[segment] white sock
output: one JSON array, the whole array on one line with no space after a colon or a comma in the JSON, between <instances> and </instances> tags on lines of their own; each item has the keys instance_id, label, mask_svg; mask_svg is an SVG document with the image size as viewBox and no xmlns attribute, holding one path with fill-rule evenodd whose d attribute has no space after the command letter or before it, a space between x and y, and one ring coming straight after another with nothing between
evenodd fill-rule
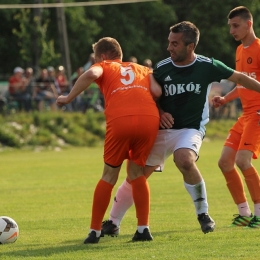
<instances>
[{"instance_id":1,"label":"white sock","mask_svg":"<svg viewBox=\"0 0 260 260\"><path fill-rule=\"evenodd\" d=\"M243 202L245 203L241 203L237 205L239 213L239 215L249 217L251 215L251 211L249 207L248 202Z\"/></svg>"},{"instance_id":2,"label":"white sock","mask_svg":"<svg viewBox=\"0 0 260 260\"><path fill-rule=\"evenodd\" d=\"M254 204L254 215L258 217L260 217L260 203L256 204Z\"/></svg>"},{"instance_id":3,"label":"white sock","mask_svg":"<svg viewBox=\"0 0 260 260\"><path fill-rule=\"evenodd\" d=\"M145 228L148 228L149 230L149 226L138 226L138 228L137 229L139 233L143 233Z\"/></svg>"},{"instance_id":4,"label":"white sock","mask_svg":"<svg viewBox=\"0 0 260 260\"><path fill-rule=\"evenodd\" d=\"M101 233L101 230L98 230L90 229L90 232L88 233L91 233L91 231L95 231L96 233L96 237L100 237Z\"/></svg>"},{"instance_id":5,"label":"white sock","mask_svg":"<svg viewBox=\"0 0 260 260\"><path fill-rule=\"evenodd\" d=\"M203 179L200 183L193 185L188 184L184 182L184 185L186 189L189 193L193 200L197 215L203 213L208 213L208 208L207 197L206 188L204 180Z\"/></svg>"},{"instance_id":6,"label":"white sock","mask_svg":"<svg viewBox=\"0 0 260 260\"><path fill-rule=\"evenodd\" d=\"M118 189L115 197L114 200L112 208L110 212L110 218L109 218L116 226L120 226L120 224L124 216L127 211L133 204L134 203L132 193L132 187L125 179L124 181Z\"/></svg>"}]
</instances>

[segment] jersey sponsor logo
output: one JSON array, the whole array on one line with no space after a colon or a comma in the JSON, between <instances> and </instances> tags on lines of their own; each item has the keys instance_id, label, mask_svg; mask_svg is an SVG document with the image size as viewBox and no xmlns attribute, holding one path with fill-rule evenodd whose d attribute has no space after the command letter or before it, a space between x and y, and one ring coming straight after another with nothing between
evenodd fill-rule
<instances>
[{"instance_id":1,"label":"jersey sponsor logo","mask_svg":"<svg viewBox=\"0 0 260 260\"><path fill-rule=\"evenodd\" d=\"M188 84L171 84L169 85L165 84L164 87L165 92L165 96L171 96L180 94L188 92L194 92L196 94L200 94L201 92L201 86L200 84L196 84L192 82Z\"/></svg>"},{"instance_id":2,"label":"jersey sponsor logo","mask_svg":"<svg viewBox=\"0 0 260 260\"><path fill-rule=\"evenodd\" d=\"M256 72L242 72L244 71L240 72L246 75L255 79L256 79Z\"/></svg>"},{"instance_id":3,"label":"jersey sponsor logo","mask_svg":"<svg viewBox=\"0 0 260 260\"><path fill-rule=\"evenodd\" d=\"M166 81L171 81L172 80L170 76L169 75L163 80Z\"/></svg>"}]
</instances>

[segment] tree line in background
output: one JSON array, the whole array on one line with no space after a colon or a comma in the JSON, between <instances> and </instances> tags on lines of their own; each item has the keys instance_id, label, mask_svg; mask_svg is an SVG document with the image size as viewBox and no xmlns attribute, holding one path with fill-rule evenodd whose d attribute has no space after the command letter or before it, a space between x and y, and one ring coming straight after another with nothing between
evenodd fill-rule
<instances>
[{"instance_id":1,"label":"tree line in background","mask_svg":"<svg viewBox=\"0 0 260 260\"><path fill-rule=\"evenodd\" d=\"M258 0L241 1L237 0L223 0L219 1L213 0L159 0L154 2L135 3L79 7L64 7L68 40L70 62L72 72L86 63L92 50L92 44L102 37L110 36L116 38L122 46L125 61L131 56L137 57L139 63L148 58L152 60L154 64L160 60L168 57L167 46L167 39L170 26L181 21L186 20L193 22L200 29L201 37L196 52L200 54L218 59L234 68L235 49L238 44L229 34L229 28L227 24L227 14L233 8L240 5L247 5L254 17L254 27L256 34L260 36L260 19L258 15L260 8ZM0 41L0 80L6 80L6 76L12 74L14 67L19 66L24 67L33 67L36 72L38 68L63 65L63 52L61 47L62 41L58 25L57 8L47 8L33 9L0 9L1 22L0 27L1 36ZM0 4L20 4L51 3L62 2L62 0L0 0ZM63 0L63 2L82 2L82 0Z\"/></svg>"}]
</instances>

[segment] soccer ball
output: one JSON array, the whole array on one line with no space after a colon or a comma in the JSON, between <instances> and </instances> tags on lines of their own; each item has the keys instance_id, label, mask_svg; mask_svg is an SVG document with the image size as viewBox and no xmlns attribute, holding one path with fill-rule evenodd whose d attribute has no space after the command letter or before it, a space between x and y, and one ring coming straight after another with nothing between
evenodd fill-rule
<instances>
[{"instance_id":1,"label":"soccer ball","mask_svg":"<svg viewBox=\"0 0 260 260\"><path fill-rule=\"evenodd\" d=\"M0 216L0 244L11 243L15 242L17 240L19 233L19 229L17 224L12 218L5 216Z\"/></svg>"}]
</instances>

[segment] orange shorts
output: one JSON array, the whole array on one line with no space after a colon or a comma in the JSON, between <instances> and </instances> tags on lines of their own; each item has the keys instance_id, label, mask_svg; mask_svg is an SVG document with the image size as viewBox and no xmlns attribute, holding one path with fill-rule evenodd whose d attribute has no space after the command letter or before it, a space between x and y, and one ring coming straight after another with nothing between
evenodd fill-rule
<instances>
[{"instance_id":1,"label":"orange shorts","mask_svg":"<svg viewBox=\"0 0 260 260\"><path fill-rule=\"evenodd\" d=\"M159 118L155 116L138 116L130 116L120 117L113 120L107 123L106 135L104 149L104 162L109 165L113 167L117 167L121 165L125 159L131 160L138 165L145 166L146 161L153 145L158 132L159 126Z\"/></svg>"},{"instance_id":2,"label":"orange shorts","mask_svg":"<svg viewBox=\"0 0 260 260\"><path fill-rule=\"evenodd\" d=\"M248 150L252 152L254 157L252 158L257 159L260 151L260 115L256 114L246 116L242 115L242 116L238 118L238 120L233 126L230 130L229 134L225 142L224 146L227 146L232 148L237 151L240 150Z\"/></svg>"}]
</instances>

